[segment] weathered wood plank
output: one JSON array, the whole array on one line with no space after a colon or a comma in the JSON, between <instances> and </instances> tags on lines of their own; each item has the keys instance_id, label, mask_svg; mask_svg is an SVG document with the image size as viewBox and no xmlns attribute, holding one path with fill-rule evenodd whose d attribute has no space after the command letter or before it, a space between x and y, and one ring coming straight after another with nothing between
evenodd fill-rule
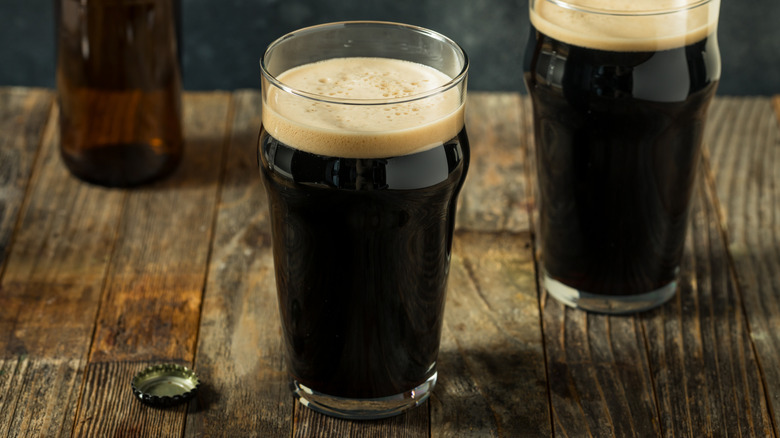
<instances>
[{"instance_id":1,"label":"weathered wood plank","mask_svg":"<svg viewBox=\"0 0 780 438\"><path fill-rule=\"evenodd\" d=\"M43 135L43 141L28 190L28 198L20 214L20 221L0 284L0 356L12 361L21 358L26 367L19 385L5 403L0 423L12 425L12 436L70 436L91 337L118 222L124 201L124 194L84 184L70 175L61 162L59 154L58 114L56 106L51 112L45 130L39 123L32 123Z\"/></svg>"},{"instance_id":2,"label":"weathered wood plank","mask_svg":"<svg viewBox=\"0 0 780 438\"><path fill-rule=\"evenodd\" d=\"M776 434L780 419L780 347L780 192L777 187L780 180L780 134L778 117L772 106L771 98L743 98L721 97L714 102L710 112L706 141L709 148L708 165L716 192L715 196L724 219L728 249L735 269L738 288L744 307L752 341L758 358L767 393L767 400Z\"/></svg>"},{"instance_id":3,"label":"weathered wood plank","mask_svg":"<svg viewBox=\"0 0 780 438\"><path fill-rule=\"evenodd\" d=\"M289 436L292 432L293 399L284 363L280 322L278 313L267 201L257 166L257 141L260 124L260 93L256 91L241 91L234 94L234 114L228 147L226 169L219 207L214 242L203 306L195 367L201 377L208 385L208 391L199 396L199 409L187 416L186 436Z\"/></svg>"},{"instance_id":4,"label":"weathered wood plank","mask_svg":"<svg viewBox=\"0 0 780 438\"><path fill-rule=\"evenodd\" d=\"M193 360L217 200L230 101L228 92L185 94L184 105L185 152L181 165L170 178L129 191L121 222L92 347L90 362L151 360L155 358L177 360L189 363Z\"/></svg>"},{"instance_id":5,"label":"weathered wood plank","mask_svg":"<svg viewBox=\"0 0 780 438\"><path fill-rule=\"evenodd\" d=\"M460 229L466 229L476 231L499 231L520 232L529 230L529 223L526 193L525 160L525 139L523 135L523 115L520 108L520 95L512 93L481 93L469 93L467 108L466 125L470 141L471 161L466 181L460 197L456 225Z\"/></svg>"},{"instance_id":6,"label":"weathered wood plank","mask_svg":"<svg viewBox=\"0 0 780 438\"><path fill-rule=\"evenodd\" d=\"M169 178L128 192L97 322L74 432L74 436L182 436L187 408L183 406L170 410L149 409L133 398L129 383L133 375L144 365L165 361L191 365L194 358L203 291L205 284L228 125L230 97L227 92L186 94L184 101L185 153L180 168Z\"/></svg>"},{"instance_id":7,"label":"weathered wood plank","mask_svg":"<svg viewBox=\"0 0 780 438\"><path fill-rule=\"evenodd\" d=\"M77 404L78 389L83 378L83 359L34 359L27 356L21 356L17 358L0 359L0 437L37 436L53 437L58 436L70 436Z\"/></svg>"},{"instance_id":8,"label":"weathered wood plank","mask_svg":"<svg viewBox=\"0 0 780 438\"><path fill-rule=\"evenodd\" d=\"M43 132L50 115L54 95L50 90L18 88L0 88L0 275L2 275L12 235L28 184L33 165L42 141Z\"/></svg>"},{"instance_id":9,"label":"weathered wood plank","mask_svg":"<svg viewBox=\"0 0 780 438\"><path fill-rule=\"evenodd\" d=\"M186 404L165 408L150 407L137 400L131 390L130 381L133 375L155 362L105 362L88 364L84 390L79 407L78 418L74 426L73 437L180 437L184 426L185 413L187 409Z\"/></svg>"},{"instance_id":10,"label":"weathered wood plank","mask_svg":"<svg viewBox=\"0 0 780 438\"><path fill-rule=\"evenodd\" d=\"M457 233L454 245L445 316L445 332L438 363L440 379L432 397L431 432L434 437L491 436L549 436L551 425L548 404L547 385L530 234L464 232Z\"/></svg>"},{"instance_id":11,"label":"weathered wood plank","mask_svg":"<svg viewBox=\"0 0 780 438\"><path fill-rule=\"evenodd\" d=\"M10 432L11 425L15 420L18 401L22 395L20 390L23 386L23 381L29 362L24 355L17 357L12 357L0 358L0 436L7 437ZM23 415L18 414L19 418Z\"/></svg>"},{"instance_id":12,"label":"weathered wood plank","mask_svg":"<svg viewBox=\"0 0 780 438\"><path fill-rule=\"evenodd\" d=\"M84 184L69 174L60 159L56 107L46 129L39 163L29 190L29 199L21 216L20 225L15 236L15 243L7 260L6 270L0 284L0 354L28 354L34 357L69 358L85 358L87 353L115 235L124 203L124 193Z\"/></svg>"},{"instance_id":13,"label":"weathered wood plank","mask_svg":"<svg viewBox=\"0 0 780 438\"><path fill-rule=\"evenodd\" d=\"M439 364L439 383L431 399L431 436L550 436L551 427L540 319L531 243L529 214L531 202L527 173L527 140L531 138L522 99L518 94L495 93L471 93L467 117L472 156L469 178L460 199L457 233L454 246Z\"/></svg>"},{"instance_id":14,"label":"weathered wood plank","mask_svg":"<svg viewBox=\"0 0 780 438\"><path fill-rule=\"evenodd\" d=\"M498 426L497 421L491 410L490 401L477 383L466 360L467 353L458 351L458 346L453 333L448 324L444 324L443 328L440 353L437 361L439 368L438 382L433 394L429 400L431 415L431 437L498 437Z\"/></svg>"},{"instance_id":15,"label":"weathered wood plank","mask_svg":"<svg viewBox=\"0 0 780 438\"><path fill-rule=\"evenodd\" d=\"M757 360L752 347L741 299L734 282L716 210L707 194L704 178L700 178L693 199L678 292L674 299L655 311L644 314L642 319L645 329L657 399L661 412L662 430L666 436L771 436L773 431Z\"/></svg>"},{"instance_id":16,"label":"weathered wood plank","mask_svg":"<svg viewBox=\"0 0 780 438\"><path fill-rule=\"evenodd\" d=\"M295 404L294 422L296 426L293 437L297 438L314 437L381 438L420 438L429 436L428 423L429 414L427 402L422 405L397 416L380 420L364 421L350 421L329 417L306 408L299 404Z\"/></svg>"},{"instance_id":17,"label":"weathered wood plank","mask_svg":"<svg viewBox=\"0 0 780 438\"><path fill-rule=\"evenodd\" d=\"M660 431L651 378L641 325L634 317L615 317L587 313L564 306L545 293L542 299L542 309L544 320L544 332L555 436L658 436Z\"/></svg>"}]
</instances>

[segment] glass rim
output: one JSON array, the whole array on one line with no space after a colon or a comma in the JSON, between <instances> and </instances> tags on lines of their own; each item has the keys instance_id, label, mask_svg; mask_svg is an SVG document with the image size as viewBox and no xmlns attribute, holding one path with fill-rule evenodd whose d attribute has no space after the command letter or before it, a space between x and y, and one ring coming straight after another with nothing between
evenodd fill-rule
<instances>
[{"instance_id":1,"label":"glass rim","mask_svg":"<svg viewBox=\"0 0 780 438\"><path fill-rule=\"evenodd\" d=\"M391 105L422 100L445 92L457 86L465 80L468 72L470 61L464 49L456 42L450 38L438 32L420 26L388 21L360 20L358 21L340 21L321 24L302 28L286 34L278 38L268 45L260 60L260 66L263 77L273 86L287 93L318 102L342 105ZM448 44L457 50L462 57L463 65L458 74L445 83L433 89L400 98L369 99L349 98L342 98L326 96L297 89L285 84L277 79L267 68L266 61L269 54L273 49L291 38L328 29L332 29L341 27L345 28L351 26L374 26L388 28L400 28L419 33Z\"/></svg>"},{"instance_id":2,"label":"glass rim","mask_svg":"<svg viewBox=\"0 0 780 438\"><path fill-rule=\"evenodd\" d=\"M655 9L622 10L605 8L592 7L572 4L568 1L564 0L536 0L547 2L562 8L578 12L591 14L615 16L633 17L648 16L657 16L674 14L695 9L714 2L716 0L698 0L683 6L679 6Z\"/></svg>"}]
</instances>

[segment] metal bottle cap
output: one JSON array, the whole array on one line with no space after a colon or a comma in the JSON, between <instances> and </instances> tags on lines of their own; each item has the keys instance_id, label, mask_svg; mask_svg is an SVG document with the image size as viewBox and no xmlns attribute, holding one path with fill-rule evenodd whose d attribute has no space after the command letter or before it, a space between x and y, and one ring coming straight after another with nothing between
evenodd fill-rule
<instances>
[{"instance_id":1,"label":"metal bottle cap","mask_svg":"<svg viewBox=\"0 0 780 438\"><path fill-rule=\"evenodd\" d=\"M161 364L148 367L136 374L131 383L134 395L141 401L151 406L171 406L189 400L196 392L200 383L198 378L193 371L186 367L175 364Z\"/></svg>"}]
</instances>

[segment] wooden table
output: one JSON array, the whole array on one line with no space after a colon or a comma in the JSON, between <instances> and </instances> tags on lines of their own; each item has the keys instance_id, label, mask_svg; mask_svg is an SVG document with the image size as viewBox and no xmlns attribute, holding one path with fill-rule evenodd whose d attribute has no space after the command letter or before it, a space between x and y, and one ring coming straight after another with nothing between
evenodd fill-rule
<instances>
[{"instance_id":1,"label":"wooden table","mask_svg":"<svg viewBox=\"0 0 780 438\"><path fill-rule=\"evenodd\" d=\"M467 122L472 143L472 166L461 198L439 364L440 379L432 397L421 407L385 421L351 422L324 417L297 404L288 390L280 339L266 200L256 165L255 144L261 121L258 90L185 94L186 158L174 177L134 190L103 189L77 181L65 170L58 153L57 109L51 89L0 88L0 437L238 436L409 436L705 436L709 435L778 436L780 409L780 97L718 97L711 109L704 156L699 169L678 295L664 307L637 316L607 317L564 308L537 286L530 210L533 204L532 143L528 98L512 93L471 93ZM167 409L148 408L133 397L129 381L140 368L163 361L194 366L204 385L191 403Z\"/></svg>"}]
</instances>

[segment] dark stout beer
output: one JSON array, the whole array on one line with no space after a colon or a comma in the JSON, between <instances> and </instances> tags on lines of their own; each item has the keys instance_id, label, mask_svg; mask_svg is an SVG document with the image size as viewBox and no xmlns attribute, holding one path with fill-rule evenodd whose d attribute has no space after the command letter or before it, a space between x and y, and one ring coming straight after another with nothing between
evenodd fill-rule
<instances>
[{"instance_id":1,"label":"dark stout beer","mask_svg":"<svg viewBox=\"0 0 780 438\"><path fill-rule=\"evenodd\" d=\"M546 277L578 291L596 295L639 295L652 292L674 284L682 254L687 223L687 214L709 103L716 89L720 73L718 48L714 33L708 32L681 36L679 45L666 41L599 40L598 36L584 34L582 39L561 40L533 27L528 45L524 78L533 102L539 198L538 226L543 264ZM544 17L537 15L533 24L550 25Z\"/></svg>"},{"instance_id":2,"label":"dark stout beer","mask_svg":"<svg viewBox=\"0 0 780 438\"><path fill-rule=\"evenodd\" d=\"M431 377L438 354L457 195L466 173L468 144L464 131L450 141L422 152L398 157L363 159L322 156L294 149L264 133L260 142L261 167L272 214L274 256L283 328L291 373L301 384L330 395L352 398L378 398L402 393L421 384Z\"/></svg>"},{"instance_id":3,"label":"dark stout beer","mask_svg":"<svg viewBox=\"0 0 780 438\"><path fill-rule=\"evenodd\" d=\"M457 196L465 178L470 154L463 122L462 96L457 88L416 101L393 104L343 105L292 95L271 87L264 101L262 130L258 147L259 165L269 200L278 296L289 369L296 386L306 388L298 395L308 399L307 390L343 399L379 399L403 394L435 378L454 225ZM424 92L452 79L435 70L411 62L381 58L339 58L301 66L279 76L285 85L326 96L387 101Z\"/></svg>"},{"instance_id":4,"label":"dark stout beer","mask_svg":"<svg viewBox=\"0 0 780 438\"><path fill-rule=\"evenodd\" d=\"M107 186L133 186L166 175L176 167L182 156L181 99L181 77L177 43L179 0L90 0L84 3L74 0L58 0L58 48L57 81L60 109L61 155L67 167L80 179Z\"/></svg>"}]
</instances>

